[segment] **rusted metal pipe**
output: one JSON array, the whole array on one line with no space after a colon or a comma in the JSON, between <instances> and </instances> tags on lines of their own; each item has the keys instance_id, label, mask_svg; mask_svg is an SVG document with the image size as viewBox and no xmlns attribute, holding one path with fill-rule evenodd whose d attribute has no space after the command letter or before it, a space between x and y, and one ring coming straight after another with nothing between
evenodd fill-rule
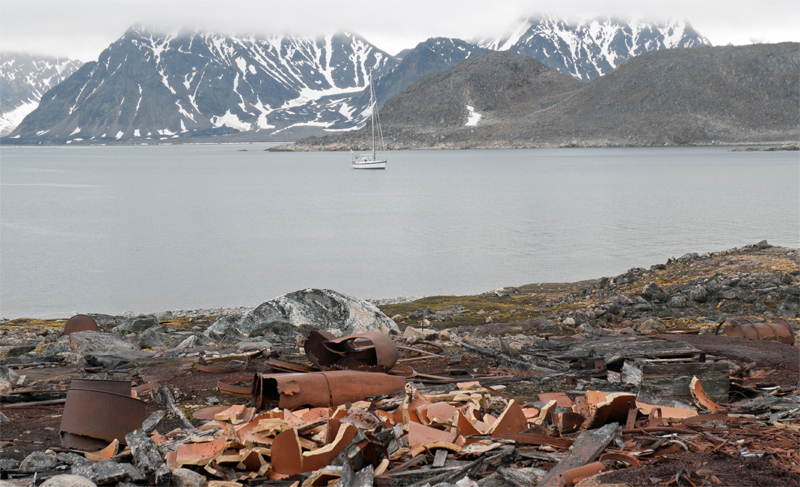
<instances>
[{"instance_id":1,"label":"rusted metal pipe","mask_svg":"<svg viewBox=\"0 0 800 487\"><path fill-rule=\"evenodd\" d=\"M794 344L795 340L792 328L788 321L782 318L778 318L769 323L751 323L753 322L743 324L737 323L731 323L725 326L722 330L722 334L727 336L751 339L756 340L770 340L792 345Z\"/></svg>"},{"instance_id":2,"label":"rusted metal pipe","mask_svg":"<svg viewBox=\"0 0 800 487\"><path fill-rule=\"evenodd\" d=\"M566 487L571 487L576 483L583 479L591 476L604 470L605 466L600 462L595 462L568 470L561 473L560 477Z\"/></svg>"},{"instance_id":3,"label":"rusted metal pipe","mask_svg":"<svg viewBox=\"0 0 800 487\"><path fill-rule=\"evenodd\" d=\"M259 410L265 408L268 404L277 402L279 407L293 409L303 406L314 407L331 407L364 399L371 396L389 394L403 390L406 383L405 378L381 373L353 371L348 370L305 373L275 374L255 374L252 394Z\"/></svg>"}]
</instances>

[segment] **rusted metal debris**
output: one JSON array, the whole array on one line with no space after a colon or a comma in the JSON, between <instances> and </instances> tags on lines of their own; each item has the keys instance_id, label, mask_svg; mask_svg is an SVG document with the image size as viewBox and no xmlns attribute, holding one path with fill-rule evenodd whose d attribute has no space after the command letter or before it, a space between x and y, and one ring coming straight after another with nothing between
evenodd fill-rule
<instances>
[{"instance_id":1,"label":"rusted metal debris","mask_svg":"<svg viewBox=\"0 0 800 487\"><path fill-rule=\"evenodd\" d=\"M772 340L791 345L794 345L795 339L794 333L791 326L788 321L782 318L777 318L769 323L749 321L743 324L739 323L729 323L722 328L722 334L727 336L751 339L754 340Z\"/></svg>"},{"instance_id":2,"label":"rusted metal debris","mask_svg":"<svg viewBox=\"0 0 800 487\"><path fill-rule=\"evenodd\" d=\"M70 318L66 323L64 328L63 335L69 335L76 332L83 331L98 331L99 329L94 319L87 315L79 314Z\"/></svg>"},{"instance_id":3,"label":"rusted metal debris","mask_svg":"<svg viewBox=\"0 0 800 487\"><path fill-rule=\"evenodd\" d=\"M125 445L125 435L142 427L146 403L131 396L131 383L127 381L113 381L77 379L72 381L66 400L60 426L60 433L63 446L83 450L100 450L115 440Z\"/></svg>"},{"instance_id":4,"label":"rusted metal debris","mask_svg":"<svg viewBox=\"0 0 800 487\"><path fill-rule=\"evenodd\" d=\"M393 368L399 357L398 349L390 336L379 332L370 332L339 338L326 331L311 331L304 344L305 353L311 362L318 368L322 370L335 369L346 369L368 371L387 372Z\"/></svg>"},{"instance_id":5,"label":"rusted metal debris","mask_svg":"<svg viewBox=\"0 0 800 487\"><path fill-rule=\"evenodd\" d=\"M780 413L770 412L767 393L748 406L713 403L698 380L678 379L696 401L697 409L653 398L656 404L641 402L635 393L582 390L538 394L527 403L503 397L490 378L470 377L448 387L453 380L442 375L418 374L407 365L400 372L394 363L378 362L380 343L395 345L390 339L354 337L334 338L318 332L306 341L306 352L316 367L348 369L321 371L265 353L263 364L271 373L234 374L243 365L220 367L198 362L223 374L218 381L219 392L254 401L250 403L202 409L194 412L195 424L170 425L151 437L170 470L185 466L213 479L208 485L293 485L331 485L364 475L373 486L422 485L426 482L455 482L468 475L475 479L496 474L514 485L572 486L585 477L602 472L655 465L669 454L688 452L707 454L718 452L768 456L787 471L800 473L800 407ZM124 442L124 435L107 434L113 421L124 420L116 427L125 430L136 427L124 421L132 385L126 381L74 380L69 391L61 428L65 447L104 451L89 457L101 461L118 450L115 441ZM595 348L582 357L576 351L558 352L571 365L586 360L601 367L578 372L585 379L610 364L620 370L619 347L601 342L612 354L597 360ZM698 355L685 347L660 347L657 351L671 356L647 359L646 364L692 361L688 371L703 368ZM684 475L686 483L710 478L700 471ZM728 375L734 378L750 370L745 367ZM566 384L567 368L555 383ZM773 393L793 397L781 388ZM433 352L421 351L420 356L434 356ZM642 353L650 349L636 342ZM427 378L435 385L419 385ZM514 376L495 376L510 381ZM375 372L379 367L392 373ZM233 360L232 355L217 360Z\"/></svg>"},{"instance_id":6,"label":"rusted metal debris","mask_svg":"<svg viewBox=\"0 0 800 487\"><path fill-rule=\"evenodd\" d=\"M405 378L386 374L354 371L336 371L282 374L256 374L253 380L253 395L258 409L262 409L270 404L276 404L282 408L297 408L302 406L319 407L339 405L377 395L389 394L403 390L406 382Z\"/></svg>"}]
</instances>

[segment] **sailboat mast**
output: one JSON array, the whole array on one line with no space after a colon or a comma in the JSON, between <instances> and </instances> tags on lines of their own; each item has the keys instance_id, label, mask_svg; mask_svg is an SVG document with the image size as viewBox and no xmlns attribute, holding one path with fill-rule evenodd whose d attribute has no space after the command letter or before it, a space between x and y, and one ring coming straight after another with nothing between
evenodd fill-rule
<instances>
[{"instance_id":1,"label":"sailboat mast","mask_svg":"<svg viewBox=\"0 0 800 487\"><path fill-rule=\"evenodd\" d=\"M376 160L375 139L375 114L376 104L372 73L370 71L370 90L372 110L371 111L372 138L372 161Z\"/></svg>"}]
</instances>

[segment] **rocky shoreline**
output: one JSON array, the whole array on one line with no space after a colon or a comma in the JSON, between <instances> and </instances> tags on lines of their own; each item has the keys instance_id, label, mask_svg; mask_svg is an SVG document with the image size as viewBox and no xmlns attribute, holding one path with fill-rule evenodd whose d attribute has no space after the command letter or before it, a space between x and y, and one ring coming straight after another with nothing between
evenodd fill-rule
<instances>
[{"instance_id":1,"label":"rocky shoreline","mask_svg":"<svg viewBox=\"0 0 800 487\"><path fill-rule=\"evenodd\" d=\"M541 392L564 391L579 395L588 388L629 393L637 388L619 379L619 371L582 370L580 361L570 364L545 357L566 353L572 347L601 347L628 340L632 347L648 347L651 339L660 342L678 341L694 355L691 365L701 371L707 354L727 371L747 371L769 391L781 391L783 406L794 412L800 366L796 345L716 336L721 324L785 319L794 335L794 343L800 343L800 249L774 247L765 242L708 254L690 253L647 268L634 268L620 275L573 283L544 283L501 288L478 295L360 300L329 290L308 289L281 296L253 308L216 308L162 312L151 315L115 316L88 313L98 329L64 334L65 320L11 320L0 323L0 469L0 486L47 482L43 485L152 485L152 474L159 468L161 485L223 485L239 474L222 475L214 469L178 468L166 473L162 457L184 441L203 442L200 421L191 415L204 406L245 402L226 395L216 380L236 373L208 374L197 367L227 357L251 357L241 369L251 378L267 365L254 359L280 357L301 364L304 342L312 331L322 331L336 337L371 331L395 336L398 343L439 349L433 362L412 362L417 372L477 375L492 385L491 374L503 374L488 408L498 416L512 399L541 409L545 405L534 398ZM160 393L144 397L149 418L144 430L179 439L165 444L152 465L132 449L95 463L62 446L58 434L67 387L75 378L126 381L143 391L164 383ZM504 472L490 474L496 483L466 481L465 485L518 485L502 481ZM165 408L183 418L178 429L163 417ZM129 441L149 443L149 437L137 429ZM544 475L545 469L519 469L530 474ZM573 386L562 380L567 372L573 372ZM756 389L739 388L747 394L759 395ZM533 464L552 468L552 464L537 460ZM66 473L84 480L66 479Z\"/></svg>"},{"instance_id":2,"label":"rocky shoreline","mask_svg":"<svg viewBox=\"0 0 800 487\"><path fill-rule=\"evenodd\" d=\"M787 151L800 150L796 142L768 140L764 141L754 140L739 142L726 141L710 143L700 143L682 144L674 143L662 144L626 142L615 140L585 140L554 143L530 143L522 141L493 141L483 142L471 139L457 140L433 137L414 137L407 139L400 137L395 141L387 141L387 150L477 150L510 149L543 149L566 148L623 148L646 147L720 147L752 145L767 146L762 148L733 148L731 152L770 151ZM347 143L339 142L326 142L323 137L310 143L302 141L286 143L263 150L269 152L325 152L362 151L371 150L361 140L354 138Z\"/></svg>"}]
</instances>

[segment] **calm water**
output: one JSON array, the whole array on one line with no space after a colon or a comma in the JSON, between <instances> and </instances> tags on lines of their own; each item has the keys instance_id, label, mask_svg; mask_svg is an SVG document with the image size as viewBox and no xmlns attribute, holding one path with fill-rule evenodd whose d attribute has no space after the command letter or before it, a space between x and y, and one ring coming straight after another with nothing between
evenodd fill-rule
<instances>
[{"instance_id":1,"label":"calm water","mask_svg":"<svg viewBox=\"0 0 800 487\"><path fill-rule=\"evenodd\" d=\"M325 287L363 298L475 293L506 285L575 280L619 274L634 266L646 267L689 252L722 250L767 239L771 244L798 247L800 239L800 157L797 152L733 153L724 148L584 149L392 152L387 171L350 170L347 153L268 153L260 146L205 146L49 148L3 148L0 152L0 315L9 318L24 316L68 316L72 311L114 313L257 304L281 294L308 287Z\"/></svg>"}]
</instances>

